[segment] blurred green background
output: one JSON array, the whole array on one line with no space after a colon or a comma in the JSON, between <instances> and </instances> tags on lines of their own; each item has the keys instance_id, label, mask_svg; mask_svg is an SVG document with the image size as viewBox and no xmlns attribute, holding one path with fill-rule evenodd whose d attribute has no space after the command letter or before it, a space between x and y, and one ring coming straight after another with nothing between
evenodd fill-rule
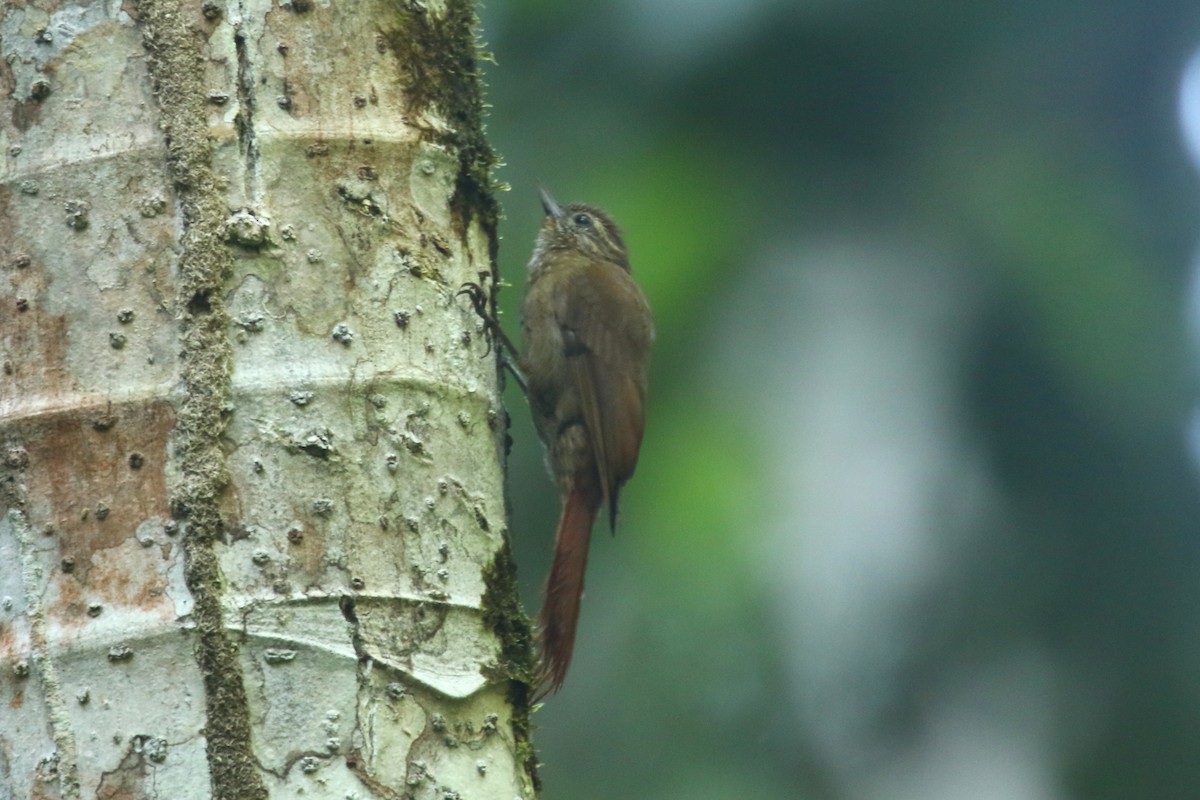
<instances>
[{"instance_id":1,"label":"blurred green background","mask_svg":"<svg viewBox=\"0 0 1200 800\"><path fill-rule=\"evenodd\" d=\"M1193 439L1197 441L1193 279L1200 187L1180 122L1181 78L1200 37L1197 3L723 0L490 0L481 11L488 64L490 139L505 160L501 260L506 326L516 335L519 299L540 210L533 185L607 208L622 225L658 322L646 443L615 540L597 527L575 662L564 690L535 715L546 798L864 798L868 800L1012 800L1200 797L1200 496ZM511 385L513 527L527 610L538 608L558 507L523 400Z\"/></svg>"}]
</instances>

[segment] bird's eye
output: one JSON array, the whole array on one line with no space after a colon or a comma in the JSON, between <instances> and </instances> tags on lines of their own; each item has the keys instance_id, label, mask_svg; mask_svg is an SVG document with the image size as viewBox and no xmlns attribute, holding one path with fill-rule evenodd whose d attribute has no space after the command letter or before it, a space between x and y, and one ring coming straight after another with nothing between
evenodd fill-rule
<instances>
[{"instance_id":1,"label":"bird's eye","mask_svg":"<svg viewBox=\"0 0 1200 800\"><path fill-rule=\"evenodd\" d=\"M574 216L573 220L577 226L586 227L591 226L592 220L588 214L583 213L579 213Z\"/></svg>"}]
</instances>

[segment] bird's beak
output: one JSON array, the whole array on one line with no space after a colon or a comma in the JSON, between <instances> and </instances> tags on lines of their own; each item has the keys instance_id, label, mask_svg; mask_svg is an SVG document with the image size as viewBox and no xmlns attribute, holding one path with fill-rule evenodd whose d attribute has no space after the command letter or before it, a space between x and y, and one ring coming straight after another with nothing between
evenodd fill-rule
<instances>
[{"instance_id":1,"label":"bird's beak","mask_svg":"<svg viewBox=\"0 0 1200 800\"><path fill-rule=\"evenodd\" d=\"M545 187L539 184L537 188L545 214L553 217L557 220L561 220L563 216L562 210Z\"/></svg>"}]
</instances>

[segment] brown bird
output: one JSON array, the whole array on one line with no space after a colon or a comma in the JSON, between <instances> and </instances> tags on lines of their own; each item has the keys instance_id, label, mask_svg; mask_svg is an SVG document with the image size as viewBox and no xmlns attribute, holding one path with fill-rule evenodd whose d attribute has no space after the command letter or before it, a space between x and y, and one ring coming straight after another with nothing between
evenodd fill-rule
<instances>
[{"instance_id":1,"label":"brown bird","mask_svg":"<svg viewBox=\"0 0 1200 800\"><path fill-rule=\"evenodd\" d=\"M655 331L646 297L632 278L626 247L614 222L601 210L580 203L559 207L545 189L539 189L545 215L529 266L529 279L521 317L526 353L518 360L524 374L536 429L545 446L549 470L558 485L563 506L556 534L554 556L540 619L539 645L542 655L541 694L557 691L562 685L572 657L592 527L600 506L608 508L610 525L615 532L619 492L635 469L643 436L649 352Z\"/></svg>"},{"instance_id":2,"label":"brown bird","mask_svg":"<svg viewBox=\"0 0 1200 800\"><path fill-rule=\"evenodd\" d=\"M508 365L530 402L536 428L545 446L548 466L561 491L563 508L556 534L555 552L540 621L539 643L542 659L534 700L561 688L572 656L592 527L600 506L608 505L610 524L615 531L619 491L635 469L643 433L649 347L655 335L651 314L644 295L632 278L626 249L616 224L601 210L578 203L560 208L546 191L538 189L546 213L529 266L530 274L522 313L526 353L521 358L489 309L491 298L479 283L465 283L458 294L468 294L476 311L518 363Z\"/></svg>"}]
</instances>

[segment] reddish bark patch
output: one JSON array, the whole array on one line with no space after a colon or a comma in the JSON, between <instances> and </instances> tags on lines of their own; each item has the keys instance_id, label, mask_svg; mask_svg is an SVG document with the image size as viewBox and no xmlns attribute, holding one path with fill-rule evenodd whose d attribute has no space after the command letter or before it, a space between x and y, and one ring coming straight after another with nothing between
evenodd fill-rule
<instances>
[{"instance_id":1,"label":"reddish bark patch","mask_svg":"<svg viewBox=\"0 0 1200 800\"><path fill-rule=\"evenodd\" d=\"M96 800L145 800L160 796L157 788L153 785L154 771L147 762L148 758L131 743L130 748L116 769L103 773L95 794Z\"/></svg>"},{"instance_id":2,"label":"reddish bark patch","mask_svg":"<svg viewBox=\"0 0 1200 800\"><path fill-rule=\"evenodd\" d=\"M67 325L63 316L44 311L52 280L33 256L35 248L17 235L12 192L0 186L0 267L0 358L3 362L3 372L0 381L0 407L33 396L56 397L70 392L70 376L66 369Z\"/></svg>"},{"instance_id":3,"label":"reddish bark patch","mask_svg":"<svg viewBox=\"0 0 1200 800\"><path fill-rule=\"evenodd\" d=\"M60 396L68 393L71 378L66 367L66 349L68 341L67 321L63 316L44 312L36 300L43 293L36 289L27 296L31 305L25 313L15 313L8 308L0 309L0 351L4 354L5 380L11 390L0 393L0 401L6 396L15 397L36 387L39 395Z\"/></svg>"},{"instance_id":4,"label":"reddish bark patch","mask_svg":"<svg viewBox=\"0 0 1200 800\"><path fill-rule=\"evenodd\" d=\"M89 604L128 605L143 608L164 607L166 579L163 549L137 546L135 557L103 557L106 549L128 546L140 526L149 521L168 519L167 489L165 473L168 437L176 424L172 407L164 400L110 406L96 398L91 402L11 421L6 432L28 450L28 462L22 472L29 522L40 546L56 546L57 596L47 611L62 620L85 620ZM137 469L129 464L132 452L141 456Z\"/></svg>"},{"instance_id":5,"label":"reddish bark patch","mask_svg":"<svg viewBox=\"0 0 1200 800\"><path fill-rule=\"evenodd\" d=\"M167 517L167 490L165 476L168 437L176 424L172 406L163 399L117 406L92 397L92 402L18 421L10 429L30 453L25 474L28 491L31 524L52 525L64 555L75 553L78 569L87 567L79 557L95 550L114 546L133 535L138 525L150 517ZM128 462L132 453L141 455L141 466L135 470Z\"/></svg>"}]
</instances>

